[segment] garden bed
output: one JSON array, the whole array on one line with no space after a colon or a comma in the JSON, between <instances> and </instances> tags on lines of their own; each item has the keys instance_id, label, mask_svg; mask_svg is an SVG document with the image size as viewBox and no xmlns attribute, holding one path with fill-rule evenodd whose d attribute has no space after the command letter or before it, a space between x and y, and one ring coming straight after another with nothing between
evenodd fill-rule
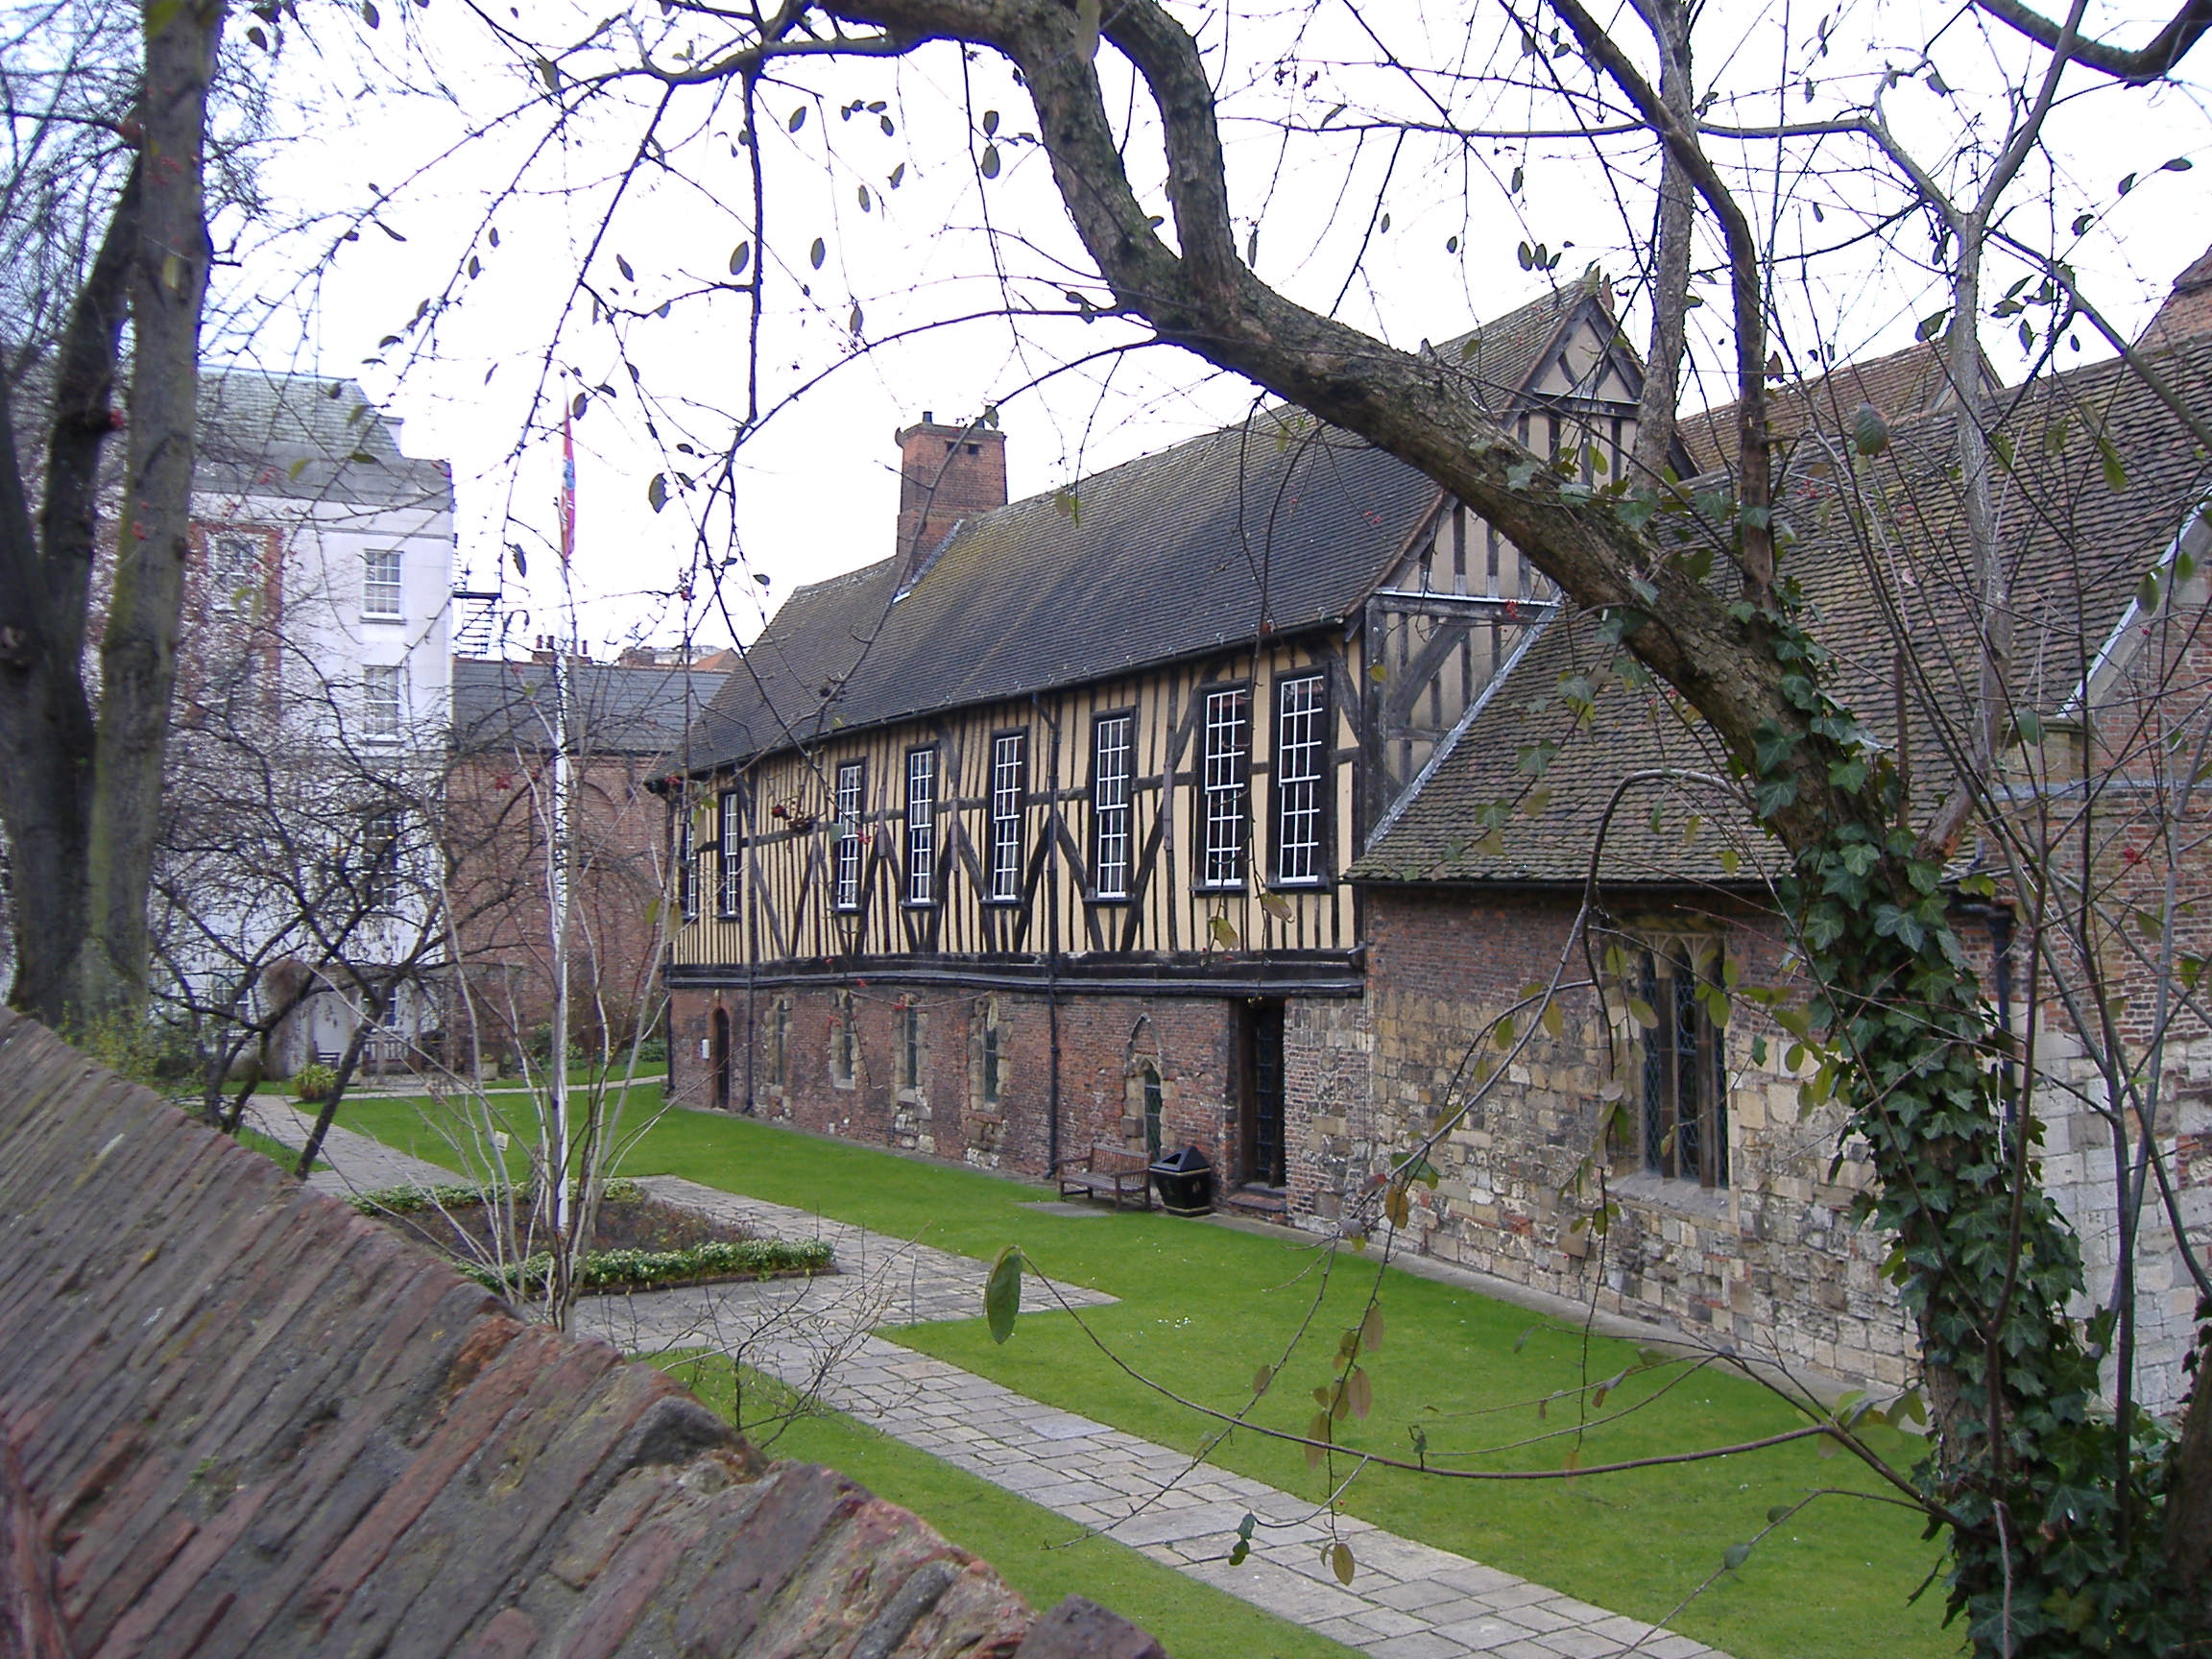
<instances>
[{"instance_id":1,"label":"garden bed","mask_svg":"<svg viewBox=\"0 0 2212 1659\"><path fill-rule=\"evenodd\" d=\"M607 1294L735 1281L807 1276L837 1271L830 1246L822 1240L788 1240L763 1237L653 1197L635 1182L610 1182L601 1196L591 1247L577 1267L579 1294ZM550 1256L540 1250L503 1267L493 1265L498 1232L518 1196L511 1190L457 1186L413 1187L361 1194L352 1200L355 1209L449 1258L468 1276L501 1293L541 1290L550 1266ZM526 1237L519 1242L526 1251L536 1241Z\"/></svg>"}]
</instances>

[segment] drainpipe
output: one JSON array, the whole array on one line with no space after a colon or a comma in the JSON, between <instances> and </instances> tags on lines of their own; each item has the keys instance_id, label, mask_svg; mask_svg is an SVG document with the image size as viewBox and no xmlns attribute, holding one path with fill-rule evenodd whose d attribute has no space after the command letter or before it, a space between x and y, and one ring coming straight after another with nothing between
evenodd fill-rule
<instances>
[{"instance_id":1,"label":"drainpipe","mask_svg":"<svg viewBox=\"0 0 2212 1659\"><path fill-rule=\"evenodd\" d=\"M1993 904L1989 909L1987 919L1991 941L2000 1029L2009 1038L2012 1033L2011 1010L2013 918L2009 908ZM2018 1077L2016 1060L2008 1053L2003 1064L2005 1120L2008 1133L2014 1129L2017 1117Z\"/></svg>"},{"instance_id":2,"label":"drainpipe","mask_svg":"<svg viewBox=\"0 0 2212 1659\"><path fill-rule=\"evenodd\" d=\"M1986 927L1990 941L1997 1019L2000 1031L2008 1037L2013 1035L2012 1008L2014 918L2009 906L1995 902L1960 905L1960 912L1979 917ZM2017 1058L2008 1053L2002 1063L2005 1135L2008 1142L2017 1121L2019 1078Z\"/></svg>"},{"instance_id":3,"label":"drainpipe","mask_svg":"<svg viewBox=\"0 0 2212 1659\"><path fill-rule=\"evenodd\" d=\"M745 1116L757 1116L756 1054L757 1044L756 990L757 973L757 873L750 868L750 849L753 837L753 792L750 781L741 772L733 781L743 792L740 798L744 830L741 876L745 910L740 920L740 949L744 951L746 968Z\"/></svg>"}]
</instances>

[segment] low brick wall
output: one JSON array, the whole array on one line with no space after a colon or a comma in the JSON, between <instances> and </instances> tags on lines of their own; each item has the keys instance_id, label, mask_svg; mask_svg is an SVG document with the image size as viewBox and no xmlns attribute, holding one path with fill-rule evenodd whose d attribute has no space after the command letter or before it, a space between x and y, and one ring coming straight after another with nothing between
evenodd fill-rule
<instances>
[{"instance_id":1,"label":"low brick wall","mask_svg":"<svg viewBox=\"0 0 2212 1659\"><path fill-rule=\"evenodd\" d=\"M93 1065L27 1020L0 1014L0 1659L75 1654L510 1656L801 1655L821 1659L1163 1659L1143 1633L1074 1598L1042 1621L985 1565L831 1470L765 1462L705 1407L651 1366L624 1362L610 1346L532 1327L443 1263Z\"/></svg>"}]
</instances>

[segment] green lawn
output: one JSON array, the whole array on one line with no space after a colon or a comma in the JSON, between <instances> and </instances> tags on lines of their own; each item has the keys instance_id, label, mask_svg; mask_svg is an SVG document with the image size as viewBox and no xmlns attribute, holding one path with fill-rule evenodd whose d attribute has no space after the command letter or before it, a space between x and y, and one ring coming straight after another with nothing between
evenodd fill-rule
<instances>
[{"instance_id":1,"label":"green lawn","mask_svg":"<svg viewBox=\"0 0 2212 1659\"><path fill-rule=\"evenodd\" d=\"M1374 1262L1348 1253L1332 1260L1303 1243L1142 1213L1076 1220L1021 1208L1046 1194L1031 1186L708 1114L672 1110L642 1139L625 1173L673 1173L984 1258L1014 1242L1046 1272L1122 1298L1085 1315L1089 1335L1065 1312L1032 1315L1004 1348L992 1344L980 1319L886 1333L1029 1395L1173 1446L1195 1449L1211 1426L1125 1371L1220 1410L1241 1409L1259 1365L1282 1370L1254 1420L1301 1429L1315 1408L1310 1391L1329 1377L1340 1332L1356 1320L1377 1280ZM1369 1469L1346 1492L1346 1508L1374 1522L1637 1617L1663 1619L1719 1567L1727 1549L1762 1528L1768 1509L1827 1486L1870 1490L1874 1481L1849 1460L1795 1445L1721 1459L1570 1480L1466 1481ZM1388 1337L1372 1361L1373 1415L1338 1428L1344 1445L1404 1455L1420 1430L1435 1461L1497 1469L1562 1468L1576 1389L1636 1365L1632 1346L1533 1326L1531 1314L1464 1290L1390 1270L1380 1283ZM1960 1645L1940 1627L1940 1591L1906 1605L1937 1558L1910 1513L1857 1497L1822 1497L1671 1619L1676 1627L1744 1659L1859 1659L1863 1655L1946 1655ZM1610 1420L1584 1436L1583 1466L1762 1437L1799 1422L1787 1407L1741 1378L1665 1367L1631 1376L1593 1415ZM1240 1432L1215 1454L1222 1465L1312 1498L1328 1488L1297 1447ZM444 1144L403 1102L362 1102L343 1115L351 1126L441 1160ZM1912 1443L1887 1438L1894 1460L1911 1462Z\"/></svg>"},{"instance_id":2,"label":"green lawn","mask_svg":"<svg viewBox=\"0 0 2212 1659\"><path fill-rule=\"evenodd\" d=\"M1038 1609L1049 1608L1072 1592L1108 1606L1157 1636L1174 1659L1356 1659L1351 1650L1185 1576L1125 1546L1089 1533L1070 1521L836 1412L812 1411L789 1423L768 1447L773 1455L829 1464L889 1500L925 1516L950 1541L984 1558ZM721 1356L665 1357L659 1361L725 1415L731 1414L731 1361ZM782 1396L768 1411L778 1416L790 1392L763 1375L747 1375L747 1417L757 1418L755 1402L761 1392Z\"/></svg>"}]
</instances>

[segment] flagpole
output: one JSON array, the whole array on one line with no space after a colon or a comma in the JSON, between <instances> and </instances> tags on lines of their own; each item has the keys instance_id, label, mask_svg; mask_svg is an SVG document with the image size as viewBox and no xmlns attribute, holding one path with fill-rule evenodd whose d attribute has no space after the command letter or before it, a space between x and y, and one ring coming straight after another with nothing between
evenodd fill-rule
<instances>
[{"instance_id":1,"label":"flagpole","mask_svg":"<svg viewBox=\"0 0 2212 1659\"><path fill-rule=\"evenodd\" d=\"M549 1059L554 1127L554 1223L557 1237L565 1247L571 1220L568 1065L571 817L569 764L568 661L575 648L575 622L570 565L575 541L575 467L570 415L564 411L562 489L559 511L563 604L568 630L565 641L557 633L552 639L552 686L554 709L554 754L552 758L550 926L554 971Z\"/></svg>"}]
</instances>

